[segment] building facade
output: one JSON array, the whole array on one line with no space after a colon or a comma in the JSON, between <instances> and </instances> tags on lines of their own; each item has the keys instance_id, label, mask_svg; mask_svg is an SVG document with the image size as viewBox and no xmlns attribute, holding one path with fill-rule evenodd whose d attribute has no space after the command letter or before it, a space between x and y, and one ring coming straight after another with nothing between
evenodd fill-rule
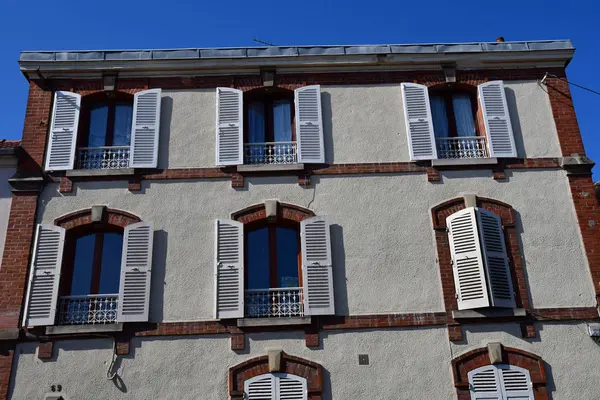
<instances>
[{"instance_id":1,"label":"building facade","mask_svg":"<svg viewBox=\"0 0 600 400\"><path fill-rule=\"evenodd\" d=\"M11 182L13 194L2 265L0 306L2 395L10 399L460 399L548 399L597 398L600 371L600 349L592 336L598 320L597 301L600 290L600 248L598 203L564 72L575 51L569 41L420 45L289 47L128 51L22 52L19 65L30 85L19 165Z\"/></svg>"}]
</instances>

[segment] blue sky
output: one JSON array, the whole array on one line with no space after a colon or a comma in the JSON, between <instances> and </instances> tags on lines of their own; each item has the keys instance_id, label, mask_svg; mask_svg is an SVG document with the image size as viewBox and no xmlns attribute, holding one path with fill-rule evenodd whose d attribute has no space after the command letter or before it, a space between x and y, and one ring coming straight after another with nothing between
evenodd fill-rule
<instances>
[{"instance_id":1,"label":"blue sky","mask_svg":"<svg viewBox=\"0 0 600 400\"><path fill-rule=\"evenodd\" d=\"M27 83L19 71L17 62L20 50L38 50L252 46L254 37L280 45L402 43L490 41L501 35L511 40L571 39L578 50L567 71L571 81L600 91L600 81L597 74L600 54L598 22L600 18L600 2L595 0L545 1L532 0L460 1L437 0L421 1L371 1L367 2L312 0L292 2L220 1L112 1L36 1L3 0L0 4L0 75L5 95L0 97L0 116L3 128L0 137L15 139L21 136L27 96ZM597 115L600 108L600 96L571 87L588 157L600 162L600 144ZM594 179L600 179L600 168L595 168Z\"/></svg>"}]
</instances>

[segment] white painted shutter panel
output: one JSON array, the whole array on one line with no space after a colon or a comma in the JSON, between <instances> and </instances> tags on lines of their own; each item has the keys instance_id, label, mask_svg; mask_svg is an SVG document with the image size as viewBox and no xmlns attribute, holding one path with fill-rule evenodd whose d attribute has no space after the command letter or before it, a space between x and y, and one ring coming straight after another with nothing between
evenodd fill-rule
<instances>
[{"instance_id":1,"label":"white painted shutter panel","mask_svg":"<svg viewBox=\"0 0 600 400\"><path fill-rule=\"evenodd\" d=\"M27 295L25 309L24 326L28 327L54 325L63 253L65 236L65 229L54 225L39 224L37 227Z\"/></svg>"},{"instance_id":2,"label":"white painted shutter panel","mask_svg":"<svg viewBox=\"0 0 600 400\"><path fill-rule=\"evenodd\" d=\"M250 379L246 380L244 384L245 399L250 400L276 400L276 385L275 376L272 374L263 374Z\"/></svg>"},{"instance_id":3,"label":"white painted shutter panel","mask_svg":"<svg viewBox=\"0 0 600 400\"><path fill-rule=\"evenodd\" d=\"M426 160L437 159L437 152L432 117L428 92L428 88L423 85L412 83L402 83L401 87L403 103L410 155L411 160Z\"/></svg>"},{"instance_id":4,"label":"white painted shutter panel","mask_svg":"<svg viewBox=\"0 0 600 400\"><path fill-rule=\"evenodd\" d=\"M489 306L490 304L488 296L482 254L478 234L476 214L475 208L471 207L454 213L447 218L447 223L455 284L459 309L470 309Z\"/></svg>"},{"instance_id":5,"label":"white painted shutter panel","mask_svg":"<svg viewBox=\"0 0 600 400\"><path fill-rule=\"evenodd\" d=\"M307 400L307 383L305 378L289 374L275 374L277 381L276 390L277 396L277 400Z\"/></svg>"},{"instance_id":6,"label":"white painted shutter panel","mask_svg":"<svg viewBox=\"0 0 600 400\"><path fill-rule=\"evenodd\" d=\"M488 365L490 366L481 367L468 373L468 379L470 387L471 397L472 400L479 400L483 399L490 400L504 400L498 372L497 368L493 365Z\"/></svg>"},{"instance_id":7,"label":"white painted shutter panel","mask_svg":"<svg viewBox=\"0 0 600 400\"><path fill-rule=\"evenodd\" d=\"M491 305L498 307L509 307L513 308L516 307L513 287L509 267L508 257L506 252L504 236L500 217L496 213L481 209L477 209L479 226L484 259L491 298Z\"/></svg>"},{"instance_id":8,"label":"white painted shutter panel","mask_svg":"<svg viewBox=\"0 0 600 400\"><path fill-rule=\"evenodd\" d=\"M141 222L125 226L124 233L118 306L117 322L148 322L152 262L153 240L154 231L152 222Z\"/></svg>"},{"instance_id":9,"label":"white painted shutter panel","mask_svg":"<svg viewBox=\"0 0 600 400\"><path fill-rule=\"evenodd\" d=\"M130 167L135 168L156 168L157 164L159 140L160 115L161 103L161 89L150 89L135 94L134 101L131 136Z\"/></svg>"},{"instance_id":10,"label":"white painted shutter panel","mask_svg":"<svg viewBox=\"0 0 600 400\"><path fill-rule=\"evenodd\" d=\"M530 375L528 370L512 365L499 365L499 374L502 385L502 390L504 395L504 399L509 400L534 400L534 397Z\"/></svg>"},{"instance_id":11,"label":"white painted shutter panel","mask_svg":"<svg viewBox=\"0 0 600 400\"><path fill-rule=\"evenodd\" d=\"M517 157L516 149L510 117L506 99L503 81L490 81L482 84L478 86L478 95L483 114L484 121L490 153L490 157Z\"/></svg>"},{"instance_id":12,"label":"white painted shutter panel","mask_svg":"<svg viewBox=\"0 0 600 400\"><path fill-rule=\"evenodd\" d=\"M231 88L217 87L216 145L216 164L221 166L230 165L239 165L243 164L243 91Z\"/></svg>"},{"instance_id":13,"label":"white painted shutter panel","mask_svg":"<svg viewBox=\"0 0 600 400\"><path fill-rule=\"evenodd\" d=\"M73 170L74 166L75 150L77 139L77 134L81 102L81 95L75 93L64 91L56 91L54 97L54 105L50 129L49 140L45 169L47 171Z\"/></svg>"},{"instance_id":14,"label":"white painted shutter panel","mask_svg":"<svg viewBox=\"0 0 600 400\"><path fill-rule=\"evenodd\" d=\"M335 315L333 284L331 251L330 230L330 225L325 216L317 216L301 221L302 271L303 280L304 310L304 315Z\"/></svg>"},{"instance_id":15,"label":"white painted shutter panel","mask_svg":"<svg viewBox=\"0 0 600 400\"><path fill-rule=\"evenodd\" d=\"M299 88L295 90L295 110L296 126L298 161L300 163L325 163L324 148L323 129L320 85L313 85Z\"/></svg>"},{"instance_id":16,"label":"white painted shutter panel","mask_svg":"<svg viewBox=\"0 0 600 400\"><path fill-rule=\"evenodd\" d=\"M243 318L244 314L244 251L243 224L239 222L231 220L216 220L215 249L216 260L215 273L216 311L216 318L220 319L227 318Z\"/></svg>"}]
</instances>

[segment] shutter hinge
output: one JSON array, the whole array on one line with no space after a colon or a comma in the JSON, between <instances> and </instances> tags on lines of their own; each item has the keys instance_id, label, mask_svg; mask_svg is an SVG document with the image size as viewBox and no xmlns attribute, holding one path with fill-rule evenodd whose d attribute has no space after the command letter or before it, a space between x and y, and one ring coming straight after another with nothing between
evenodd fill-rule
<instances>
[{"instance_id":1,"label":"shutter hinge","mask_svg":"<svg viewBox=\"0 0 600 400\"><path fill-rule=\"evenodd\" d=\"M457 293L455 293L455 297L458 301L459 299L459 294Z\"/></svg>"}]
</instances>

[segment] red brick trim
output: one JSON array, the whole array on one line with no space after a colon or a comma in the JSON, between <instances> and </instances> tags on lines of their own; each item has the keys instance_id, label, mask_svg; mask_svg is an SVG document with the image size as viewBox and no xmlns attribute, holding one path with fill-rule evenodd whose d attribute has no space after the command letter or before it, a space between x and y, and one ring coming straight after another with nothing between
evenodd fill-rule
<instances>
[{"instance_id":1,"label":"red brick trim","mask_svg":"<svg viewBox=\"0 0 600 400\"><path fill-rule=\"evenodd\" d=\"M547 387L547 379L544 366L544 362L539 356L519 349L508 347L503 347L502 352L503 364L514 365L526 369L530 372L533 388L535 400L549 400L549 393ZM458 400L470 400L471 398L469 390L468 373L473 370L491 364L490 362L487 348L478 348L459 356L452 360L452 368L454 381L458 396Z\"/></svg>"},{"instance_id":2,"label":"red brick trim","mask_svg":"<svg viewBox=\"0 0 600 400\"><path fill-rule=\"evenodd\" d=\"M281 365L280 372L291 374L305 378L307 382L308 400L320 400L323 388L323 368L320 364L281 352ZM245 361L229 369L229 394L231 399L244 399L244 381L260 375L269 373L268 356L260 356Z\"/></svg>"},{"instance_id":3,"label":"red brick trim","mask_svg":"<svg viewBox=\"0 0 600 400\"><path fill-rule=\"evenodd\" d=\"M130 351L130 341L126 339L115 339L116 343L115 349L116 353L116 355L129 355Z\"/></svg>"},{"instance_id":4,"label":"red brick trim","mask_svg":"<svg viewBox=\"0 0 600 400\"><path fill-rule=\"evenodd\" d=\"M419 313L364 315L331 317L327 318L323 318L322 325L322 330L353 329L388 328L397 327L420 326L443 325L447 323L446 313L442 312L433 312L429 313Z\"/></svg>"},{"instance_id":5,"label":"red brick trim","mask_svg":"<svg viewBox=\"0 0 600 400\"><path fill-rule=\"evenodd\" d=\"M91 209L83 209L59 217L54 220L55 225L60 226L68 230L83 225L92 223ZM128 212L120 210L107 208L105 211L105 217L107 222L112 225L119 226L123 228L130 224L141 222L141 219L137 216Z\"/></svg>"},{"instance_id":6,"label":"red brick trim","mask_svg":"<svg viewBox=\"0 0 600 400\"><path fill-rule=\"evenodd\" d=\"M428 182L440 182L441 180L441 175L438 169L437 169L433 167L428 167L426 172L427 174L427 178Z\"/></svg>"},{"instance_id":7,"label":"red brick trim","mask_svg":"<svg viewBox=\"0 0 600 400\"><path fill-rule=\"evenodd\" d=\"M6 349L4 348L0 350L0 399L7 399L9 390L13 358L14 352L14 348Z\"/></svg>"},{"instance_id":8,"label":"red brick trim","mask_svg":"<svg viewBox=\"0 0 600 400\"><path fill-rule=\"evenodd\" d=\"M71 193L73 190L73 182L66 176L62 176L60 180L59 191L61 193Z\"/></svg>"},{"instance_id":9,"label":"red brick trim","mask_svg":"<svg viewBox=\"0 0 600 400\"><path fill-rule=\"evenodd\" d=\"M313 211L294 204L284 203L278 203L277 213L279 217L288 220L299 222L305 219L315 216ZM233 213L232 214L231 218L245 224L261 220L266 220L267 218L264 202L259 204L255 204Z\"/></svg>"},{"instance_id":10,"label":"red brick trim","mask_svg":"<svg viewBox=\"0 0 600 400\"><path fill-rule=\"evenodd\" d=\"M242 332L238 332L236 333L232 333L230 340L231 342L231 350L244 350L245 348L245 334Z\"/></svg>"},{"instance_id":11,"label":"red brick trim","mask_svg":"<svg viewBox=\"0 0 600 400\"><path fill-rule=\"evenodd\" d=\"M318 348L320 344L319 332L305 332L305 346L309 348Z\"/></svg>"},{"instance_id":12,"label":"red brick trim","mask_svg":"<svg viewBox=\"0 0 600 400\"><path fill-rule=\"evenodd\" d=\"M52 358L53 354L53 342L49 341L51 342L40 343L38 344L37 353L38 358L42 360L49 360Z\"/></svg>"}]
</instances>

